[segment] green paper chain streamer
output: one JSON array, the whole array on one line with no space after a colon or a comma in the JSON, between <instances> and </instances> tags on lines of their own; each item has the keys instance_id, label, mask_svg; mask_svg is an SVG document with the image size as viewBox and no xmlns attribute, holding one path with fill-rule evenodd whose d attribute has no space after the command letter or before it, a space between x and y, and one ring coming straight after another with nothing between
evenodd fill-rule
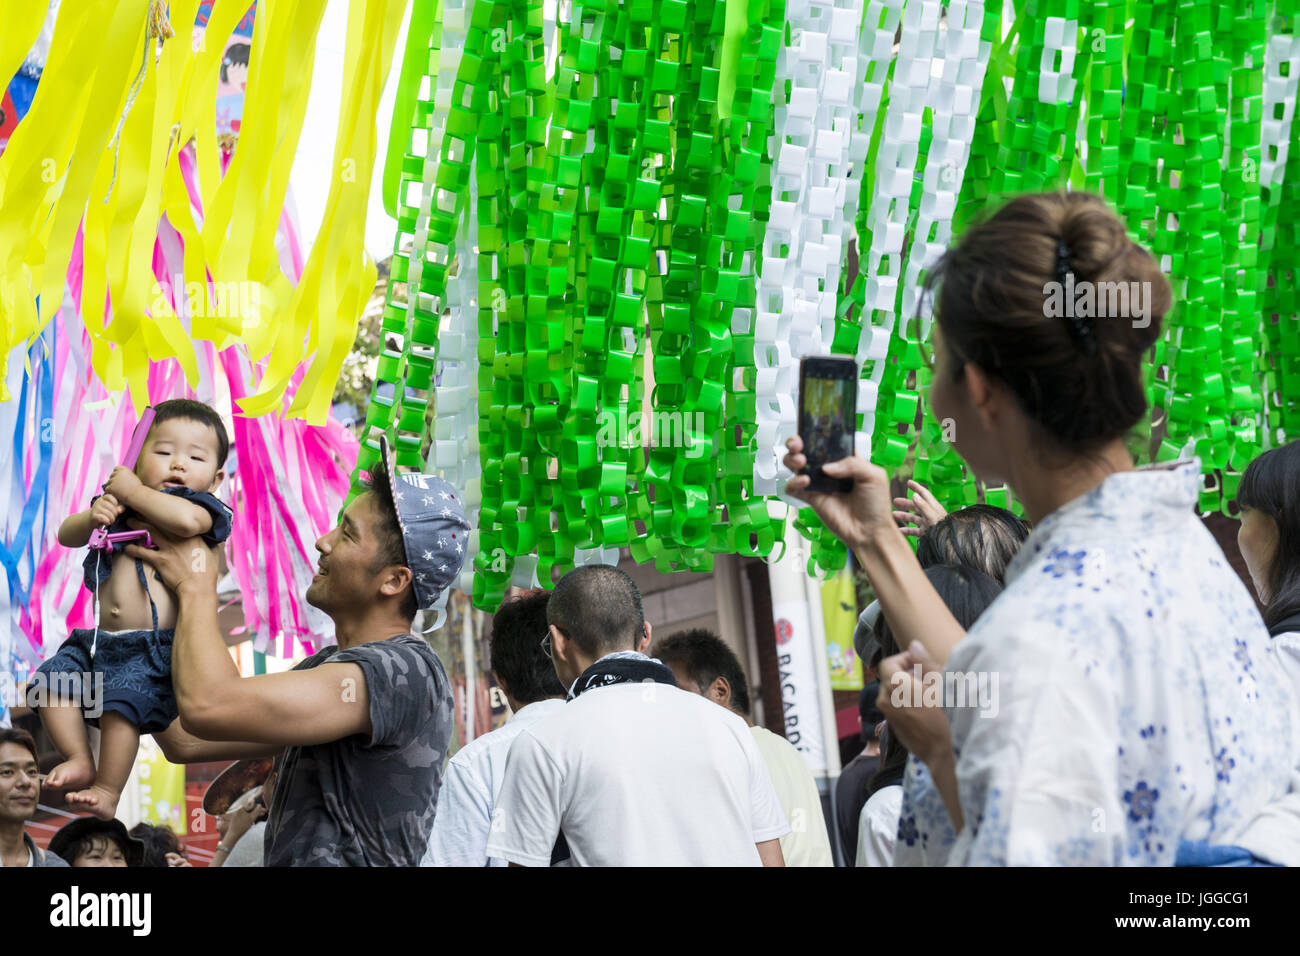
<instances>
[{"instance_id":1,"label":"green paper chain streamer","mask_svg":"<svg viewBox=\"0 0 1300 956\"><path fill-rule=\"evenodd\" d=\"M547 77L541 0L477 0L451 96L420 88L401 165L394 284L413 280L405 305L390 292L383 327L400 345L384 354L367 422L393 437L402 467L418 467L437 365L439 326L461 214L477 217L479 445L484 473L473 601L494 608L510 584L545 583L577 562L606 559L621 546L663 570L707 570L718 552L768 556L783 538L784 522L752 483L756 449L755 282L772 195L774 108L786 95L775 64L786 35L784 0L576 0L558 11L555 75ZM1138 461L1195 451L1211 479L1200 497L1206 511L1228 506L1246 463L1262 449L1300 432L1300 337L1296 330L1295 254L1300 206L1300 128L1284 123L1285 163L1266 183L1264 82L1268 43L1294 37L1297 0L1201 2L1194 0L1018 0L1007 24L1000 3L984 4L980 38L989 50L984 80L971 107L979 113L952 222L956 234L991 202L1025 190L1075 188L1103 194L1172 277L1176 303L1145 372L1153 413L1136 435ZM873 426L873 460L925 482L949 508L982 499L1016 508L1006 489L978 487L924 406L930 378L915 317L901 314L900 278L911 240L873 267L867 215L878 197L876 158L899 132L886 121L895 57L887 52L870 68L885 79L882 104L874 114L856 220L862 269L837 302L832 351L851 355L871 329L890 328ZM796 525L812 542L810 572L842 567L844 548L804 509ZM915 150L905 222L916 228L933 117L923 110ZM410 51L428 57L402 73L407 101L420 70L436 75L444 10ZM921 0L890 0L861 8L903 17L905 45L921 20ZM648 404L654 436L669 421L674 441L628 441L635 414ZM893 314L867 296L880 280L893 281ZM447 129L426 161L417 143L441 122ZM1053 57L1057 36L1074 57L1069 69ZM358 468L374 463L374 441L365 441ZM479 200L467 209L471 174Z\"/></svg>"},{"instance_id":2,"label":"green paper chain streamer","mask_svg":"<svg viewBox=\"0 0 1300 956\"><path fill-rule=\"evenodd\" d=\"M1277 258L1277 251L1298 249L1300 213L1300 124L1291 122L1287 155L1281 183L1265 188L1268 201L1264 211L1263 238L1260 284L1267 349L1258 350L1258 372L1264 381L1266 437L1275 442L1300 433L1300 338L1296 331L1297 289L1294 262ZM1297 3L1293 0L1279 0L1276 6L1274 35L1295 42ZM1284 60L1272 65L1282 77L1291 66ZM1291 77L1291 101L1294 105L1295 77Z\"/></svg>"}]
</instances>

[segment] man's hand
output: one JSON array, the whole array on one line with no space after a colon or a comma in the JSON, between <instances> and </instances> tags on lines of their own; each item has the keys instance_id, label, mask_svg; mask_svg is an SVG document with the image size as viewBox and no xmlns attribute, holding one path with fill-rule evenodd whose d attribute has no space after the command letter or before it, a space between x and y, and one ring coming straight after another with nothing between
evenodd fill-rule
<instances>
[{"instance_id":1,"label":"man's hand","mask_svg":"<svg viewBox=\"0 0 1300 956\"><path fill-rule=\"evenodd\" d=\"M865 546L881 531L897 534L889 492L889 477L883 469L856 455L823 465L824 474L833 478L854 478L853 490L845 494L809 491L810 476L797 473L807 465L802 439L796 436L787 440L788 453L784 458L784 465L796 474L786 485L786 493L807 502L833 533L853 549Z\"/></svg>"},{"instance_id":2,"label":"man's hand","mask_svg":"<svg viewBox=\"0 0 1300 956\"><path fill-rule=\"evenodd\" d=\"M201 537L176 538L153 526L149 528L156 550L151 550L134 543L127 544L124 550L127 555L140 560L154 569L165 586L178 595L186 590L215 594L218 575L218 559L215 549L210 549Z\"/></svg>"},{"instance_id":3,"label":"man's hand","mask_svg":"<svg viewBox=\"0 0 1300 956\"><path fill-rule=\"evenodd\" d=\"M227 821L224 842L231 847L248 831L255 822L266 818L267 810L264 805L255 801L250 801L238 810L231 811L224 815Z\"/></svg>"},{"instance_id":4,"label":"man's hand","mask_svg":"<svg viewBox=\"0 0 1300 956\"><path fill-rule=\"evenodd\" d=\"M90 512L92 520L98 527L106 527L110 525L125 512L124 508L113 495L106 493L100 497L91 505Z\"/></svg>"},{"instance_id":5,"label":"man's hand","mask_svg":"<svg viewBox=\"0 0 1300 956\"><path fill-rule=\"evenodd\" d=\"M112 495L115 500L122 503L129 503L132 499L144 486L140 480L131 469L119 465L114 468L104 488L106 495Z\"/></svg>"}]
</instances>

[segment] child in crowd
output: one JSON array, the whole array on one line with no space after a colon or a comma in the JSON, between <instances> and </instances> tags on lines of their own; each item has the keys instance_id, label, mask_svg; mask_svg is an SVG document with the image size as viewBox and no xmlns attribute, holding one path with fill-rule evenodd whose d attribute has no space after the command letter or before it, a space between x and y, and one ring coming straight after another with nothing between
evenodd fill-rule
<instances>
[{"instance_id":1,"label":"child in crowd","mask_svg":"<svg viewBox=\"0 0 1300 956\"><path fill-rule=\"evenodd\" d=\"M58 703L40 707L40 717L64 759L48 776L47 786L68 790L67 803L111 820L136 756L140 734L164 731L178 716L169 670L176 617L176 597L121 550L91 550L84 561L84 583L96 596L96 628L74 630L56 654L39 667L32 683L47 682L60 695ZM222 481L229 443L220 415L203 403L179 398L160 404L133 470L118 465L89 509L65 519L58 532L59 543L72 549L86 546L95 528L106 527L112 533L143 528L177 537L201 536L210 547L226 540L232 528L232 510L213 495ZM98 768L92 757L86 726L80 704L94 699L101 739ZM94 680L91 698L82 693L81 681Z\"/></svg>"},{"instance_id":2,"label":"child in crowd","mask_svg":"<svg viewBox=\"0 0 1300 956\"><path fill-rule=\"evenodd\" d=\"M138 867L143 864L144 845L129 834L124 824L114 819L105 821L89 817L81 817L68 822L50 839L49 852L56 854L74 868L115 867Z\"/></svg>"}]
</instances>

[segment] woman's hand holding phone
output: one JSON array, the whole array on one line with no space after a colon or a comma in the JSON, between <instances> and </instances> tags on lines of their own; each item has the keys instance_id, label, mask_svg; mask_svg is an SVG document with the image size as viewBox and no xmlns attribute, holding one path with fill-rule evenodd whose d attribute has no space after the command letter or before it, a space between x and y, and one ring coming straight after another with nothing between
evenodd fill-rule
<instances>
[{"instance_id":1,"label":"woman's hand holding phone","mask_svg":"<svg viewBox=\"0 0 1300 956\"><path fill-rule=\"evenodd\" d=\"M802 438L795 436L786 441L788 452L782 461L796 475L786 484L786 493L808 503L831 531L852 549L869 546L882 532L900 534L894 520L889 478L885 470L856 455L827 463L823 470L832 478L852 478L853 490L842 493L819 492L810 489L811 477L798 473L807 465Z\"/></svg>"}]
</instances>

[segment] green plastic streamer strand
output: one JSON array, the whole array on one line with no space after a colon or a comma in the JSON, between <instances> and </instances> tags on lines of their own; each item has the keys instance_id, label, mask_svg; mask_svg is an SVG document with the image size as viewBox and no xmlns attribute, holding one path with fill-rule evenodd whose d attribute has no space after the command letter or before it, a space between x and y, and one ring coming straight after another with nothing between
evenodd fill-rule
<instances>
[{"instance_id":1,"label":"green plastic streamer strand","mask_svg":"<svg viewBox=\"0 0 1300 956\"><path fill-rule=\"evenodd\" d=\"M1262 318L1267 347L1258 349L1258 372L1264 381L1266 435L1272 443L1300 434L1300 338L1296 331L1297 289L1294 260L1288 255L1300 245L1300 126L1292 121L1285 141L1287 152L1280 184L1264 183L1267 200L1264 210L1263 237L1259 289L1263 301ZM1278 0L1275 13L1274 41L1283 51L1296 42L1297 0ZM1273 77L1265 76L1265 80L1284 84L1292 65L1284 59L1272 63ZM1296 77L1290 76L1291 109L1294 113ZM1279 97L1284 115L1287 108L1284 97ZM1269 160L1281 162L1282 156L1269 156Z\"/></svg>"}]
</instances>

